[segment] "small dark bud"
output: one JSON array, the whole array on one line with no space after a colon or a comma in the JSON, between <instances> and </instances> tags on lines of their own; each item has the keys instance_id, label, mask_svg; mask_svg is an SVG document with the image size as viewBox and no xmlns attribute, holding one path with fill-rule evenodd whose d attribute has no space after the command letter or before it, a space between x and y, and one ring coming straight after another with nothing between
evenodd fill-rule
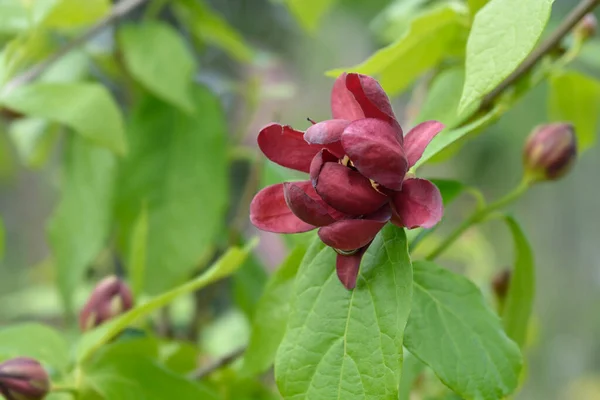
<instances>
[{"instance_id":1,"label":"small dark bud","mask_svg":"<svg viewBox=\"0 0 600 400\"><path fill-rule=\"evenodd\" d=\"M494 278L492 282L492 289L496 297L501 301L505 299L508 292L509 287L512 273L510 269L505 269L497 274Z\"/></svg>"},{"instance_id":2,"label":"small dark bud","mask_svg":"<svg viewBox=\"0 0 600 400\"><path fill-rule=\"evenodd\" d=\"M81 330L86 331L100 325L105 322L131 309L133 305L133 297L130 289L127 284L115 276L108 276L98 283L80 314L79 321Z\"/></svg>"},{"instance_id":3,"label":"small dark bud","mask_svg":"<svg viewBox=\"0 0 600 400\"><path fill-rule=\"evenodd\" d=\"M578 22L574 29L574 34L582 40L585 40L595 35L597 28L598 23L596 18L594 14L588 13Z\"/></svg>"},{"instance_id":4,"label":"small dark bud","mask_svg":"<svg viewBox=\"0 0 600 400\"><path fill-rule=\"evenodd\" d=\"M39 400L44 398L50 389L50 381L47 373L38 361L30 358L23 357L19 357L3 362L0 366L0 394L7 399L24 400Z\"/></svg>"},{"instance_id":5,"label":"small dark bud","mask_svg":"<svg viewBox=\"0 0 600 400\"><path fill-rule=\"evenodd\" d=\"M577 152L576 138L573 126L567 123L554 123L536 127L527 140L524 148L523 159L526 173L531 182L550 180L557 180L566 174L571 168L576 160Z\"/></svg>"}]
</instances>

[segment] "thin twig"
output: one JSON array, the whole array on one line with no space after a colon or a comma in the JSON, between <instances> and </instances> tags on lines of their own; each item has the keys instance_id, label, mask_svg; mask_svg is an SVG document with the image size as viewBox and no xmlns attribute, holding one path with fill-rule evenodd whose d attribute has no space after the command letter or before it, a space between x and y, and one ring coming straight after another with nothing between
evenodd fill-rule
<instances>
[{"instance_id":1,"label":"thin twig","mask_svg":"<svg viewBox=\"0 0 600 400\"><path fill-rule=\"evenodd\" d=\"M66 55L76 48L80 46L104 30L116 20L124 16L139 6L149 0L122 0L112 8L110 13L91 27L81 35L77 37L44 60L30 69L19 75L8 82L4 87L4 91L8 92L13 90L32 81L41 75L45 71Z\"/></svg>"},{"instance_id":2,"label":"thin twig","mask_svg":"<svg viewBox=\"0 0 600 400\"><path fill-rule=\"evenodd\" d=\"M198 368L197 370L191 372L188 376L191 379L199 380L209 375L213 372L219 369L231 364L242 356L246 350L246 347L242 347L237 349L225 356L206 366Z\"/></svg>"},{"instance_id":3,"label":"thin twig","mask_svg":"<svg viewBox=\"0 0 600 400\"><path fill-rule=\"evenodd\" d=\"M567 16L553 33L537 48L520 64L518 68L488 94L484 97L478 110L485 110L492 104L495 99L520 78L532 69L543 57L557 46L560 42L587 13L591 12L594 8L600 4L600 0L582 0Z\"/></svg>"}]
</instances>

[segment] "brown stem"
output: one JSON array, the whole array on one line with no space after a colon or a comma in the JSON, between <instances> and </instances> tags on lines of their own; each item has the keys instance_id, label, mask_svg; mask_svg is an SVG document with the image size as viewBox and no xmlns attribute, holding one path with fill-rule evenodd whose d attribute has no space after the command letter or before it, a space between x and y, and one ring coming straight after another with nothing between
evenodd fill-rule
<instances>
[{"instance_id":1,"label":"brown stem","mask_svg":"<svg viewBox=\"0 0 600 400\"><path fill-rule=\"evenodd\" d=\"M520 78L533 68L543 57L557 46L560 42L586 14L592 11L600 2L600 0L582 0L567 16L556 30L537 48L520 64L518 68L488 94L485 96L480 105L479 110L484 110L489 108L495 99Z\"/></svg>"},{"instance_id":2,"label":"brown stem","mask_svg":"<svg viewBox=\"0 0 600 400\"><path fill-rule=\"evenodd\" d=\"M199 380L209 375L213 372L232 363L238 359L243 355L246 350L246 347L242 347L235 350L229 354L218 360L206 366L201 367L196 370L191 372L188 376L191 379Z\"/></svg>"},{"instance_id":3,"label":"brown stem","mask_svg":"<svg viewBox=\"0 0 600 400\"><path fill-rule=\"evenodd\" d=\"M124 16L139 6L149 0L122 0L113 7L110 13L91 27L81 35L77 37L44 60L30 69L10 80L4 87L4 91L8 92L13 90L32 81L41 75L45 71L70 52L83 44L104 30L116 20Z\"/></svg>"}]
</instances>

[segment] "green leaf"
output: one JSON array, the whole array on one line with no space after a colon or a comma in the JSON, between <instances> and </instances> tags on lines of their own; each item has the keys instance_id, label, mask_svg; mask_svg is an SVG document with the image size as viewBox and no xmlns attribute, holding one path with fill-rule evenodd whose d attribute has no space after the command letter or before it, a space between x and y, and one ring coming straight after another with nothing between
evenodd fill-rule
<instances>
[{"instance_id":1,"label":"green leaf","mask_svg":"<svg viewBox=\"0 0 600 400\"><path fill-rule=\"evenodd\" d=\"M107 90L102 85L95 83L36 83L18 88L0 95L0 104L12 109L28 115L47 119L67 125L81 135L94 143L112 150L119 154L124 154L126 150L126 144L122 118L119 109Z\"/></svg>"},{"instance_id":2,"label":"green leaf","mask_svg":"<svg viewBox=\"0 0 600 400\"><path fill-rule=\"evenodd\" d=\"M187 48L179 33L168 25L163 23L146 21L140 24L129 24L122 27L119 31L119 41L122 48L125 64L132 75L140 84L160 98L175 105L188 113L192 113L195 109L191 93L192 80L195 69L194 57Z\"/></svg>"},{"instance_id":3,"label":"green leaf","mask_svg":"<svg viewBox=\"0 0 600 400\"><path fill-rule=\"evenodd\" d=\"M480 9L487 4L489 0L468 0L469 9L472 16L475 16Z\"/></svg>"},{"instance_id":4,"label":"green leaf","mask_svg":"<svg viewBox=\"0 0 600 400\"><path fill-rule=\"evenodd\" d=\"M52 328L38 323L25 323L10 326L0 329L0 360L21 356L34 358L57 369L63 373L69 364L69 346L61 334Z\"/></svg>"},{"instance_id":5,"label":"green leaf","mask_svg":"<svg viewBox=\"0 0 600 400\"><path fill-rule=\"evenodd\" d=\"M303 29L310 33L315 33L322 19L329 10L333 7L337 0L279 0L284 2Z\"/></svg>"},{"instance_id":6,"label":"green leaf","mask_svg":"<svg viewBox=\"0 0 600 400\"><path fill-rule=\"evenodd\" d=\"M465 83L459 106L460 113L479 101L518 67L535 46L545 27L549 17L553 0L491 0L486 6L479 11L475 17L470 35L467 43Z\"/></svg>"},{"instance_id":7,"label":"green leaf","mask_svg":"<svg viewBox=\"0 0 600 400\"><path fill-rule=\"evenodd\" d=\"M43 25L50 28L67 29L72 29L86 26L95 22L107 14L112 6L110 0L87 0L83 2L79 0L46 0L45 3L54 3L53 7L46 5L43 10L34 10L34 19L42 20ZM37 0L36 3L44 3Z\"/></svg>"},{"instance_id":8,"label":"green leaf","mask_svg":"<svg viewBox=\"0 0 600 400\"><path fill-rule=\"evenodd\" d=\"M190 342L171 342L163 345L160 350L161 360L168 369L180 374L186 374L196 369L198 365L199 351L196 345Z\"/></svg>"},{"instance_id":9,"label":"green leaf","mask_svg":"<svg viewBox=\"0 0 600 400\"><path fill-rule=\"evenodd\" d=\"M439 6L429 10L413 20L407 33L395 42L373 54L370 58L358 65L351 67L332 70L327 72L328 76L336 77L345 72L356 72L371 75L378 74L380 83L389 95L395 95L401 93L423 73L436 65L446 56L460 54L463 50L464 38L467 27L466 10L459 4L453 3Z\"/></svg>"},{"instance_id":10,"label":"green leaf","mask_svg":"<svg viewBox=\"0 0 600 400\"><path fill-rule=\"evenodd\" d=\"M105 343L109 342L129 325L141 318L148 315L169 304L178 297L201 289L211 284L232 274L244 261L250 252L256 245L256 241L252 241L242 249L234 247L231 248L205 272L196 278L186 283L160 295L154 297L143 304L139 305L118 317L83 335L78 343L77 354L77 358L79 362L84 361Z\"/></svg>"},{"instance_id":11,"label":"green leaf","mask_svg":"<svg viewBox=\"0 0 600 400\"><path fill-rule=\"evenodd\" d=\"M406 330L404 345L413 354L430 366L443 383L466 399L480 400L497 400L511 393L517 386L522 363L521 355L517 346L503 331L500 319L488 306L479 289L465 277L442 268L431 262L414 262L414 274L413 306Z\"/></svg>"},{"instance_id":12,"label":"green leaf","mask_svg":"<svg viewBox=\"0 0 600 400\"><path fill-rule=\"evenodd\" d=\"M550 91L548 107L549 112L549 116L552 121L569 121L574 124L578 142L578 150L581 152L591 147L595 144L597 135L600 112L600 82L593 78L577 72L571 71L552 75L550 81Z\"/></svg>"},{"instance_id":13,"label":"green leaf","mask_svg":"<svg viewBox=\"0 0 600 400\"><path fill-rule=\"evenodd\" d=\"M191 27L193 34L200 40L221 48L237 61L244 62L250 62L253 57L253 50L245 41L243 37L221 16L209 7L204 1L194 0L179 0L183 7L174 7L178 17Z\"/></svg>"},{"instance_id":14,"label":"green leaf","mask_svg":"<svg viewBox=\"0 0 600 400\"><path fill-rule=\"evenodd\" d=\"M465 190L468 189L466 185L459 181L454 180L438 179L430 179L430 181L434 183L440 191L442 196L444 206L449 204L456 198Z\"/></svg>"},{"instance_id":15,"label":"green leaf","mask_svg":"<svg viewBox=\"0 0 600 400\"><path fill-rule=\"evenodd\" d=\"M196 382L191 381L163 367L149 356L129 348L129 342L126 346L119 344L110 346L102 350L94 360L84 366L82 373L83 398L90 398L112 400L124 400L133 399L156 400L172 399L183 400L196 400L200 399L217 400L218 398L204 386Z\"/></svg>"},{"instance_id":16,"label":"green leaf","mask_svg":"<svg viewBox=\"0 0 600 400\"><path fill-rule=\"evenodd\" d=\"M97 147L78 136L71 136L67 145L64 164L64 180L62 198L49 223L48 228L49 239L54 253L58 284L63 301L68 312L72 311L72 297L82 278L86 269L104 247L110 231L112 216L112 205L116 172L116 157L108 150Z\"/></svg>"},{"instance_id":17,"label":"green leaf","mask_svg":"<svg viewBox=\"0 0 600 400\"><path fill-rule=\"evenodd\" d=\"M133 227L131 237L129 244L129 252L128 261L126 267L128 272L128 276L131 282L131 287L134 294L137 298L143 291L144 280L147 261L148 223L148 213L147 206L143 205L139 215Z\"/></svg>"},{"instance_id":18,"label":"green leaf","mask_svg":"<svg viewBox=\"0 0 600 400\"><path fill-rule=\"evenodd\" d=\"M457 122L458 116L458 103L462 90L464 82L464 70L461 66L442 71L434 80L421 107L418 115L415 119L416 124L422 122L429 120L436 120L442 122L447 126L451 126Z\"/></svg>"},{"instance_id":19,"label":"green leaf","mask_svg":"<svg viewBox=\"0 0 600 400\"><path fill-rule=\"evenodd\" d=\"M13 143L22 163L28 167L33 168L39 168L45 163L60 136L58 130L53 127L45 120L37 118L22 118L12 122L9 127L9 135Z\"/></svg>"},{"instance_id":20,"label":"green leaf","mask_svg":"<svg viewBox=\"0 0 600 400\"><path fill-rule=\"evenodd\" d=\"M250 375L257 375L266 371L273 363L277 350L285 332L289 311L289 304L295 278L302 260L306 252L306 248L298 245L288 256L269 281L259 302L253 324L249 344L244 356L243 371Z\"/></svg>"},{"instance_id":21,"label":"green leaf","mask_svg":"<svg viewBox=\"0 0 600 400\"><path fill-rule=\"evenodd\" d=\"M154 98L143 98L134 111L128 129L131 151L121 166L117 209L117 215L122 227L122 237L129 239L140 209L145 205L148 212L147 260L144 289L154 295L183 281L197 268L219 234L225 215L228 199L228 170L226 150L226 129L223 112L219 103L213 94L203 87L194 87L193 94L194 114L190 115Z\"/></svg>"},{"instance_id":22,"label":"green leaf","mask_svg":"<svg viewBox=\"0 0 600 400\"><path fill-rule=\"evenodd\" d=\"M421 362L420 360L407 350L404 348L404 358L401 378L399 388L399 393L398 400L410 400L410 395L414 384L419 375L425 369L426 365Z\"/></svg>"},{"instance_id":23,"label":"green leaf","mask_svg":"<svg viewBox=\"0 0 600 400\"><path fill-rule=\"evenodd\" d=\"M30 25L28 10L22 0L0 0L0 34L15 34L28 29Z\"/></svg>"},{"instance_id":24,"label":"green leaf","mask_svg":"<svg viewBox=\"0 0 600 400\"><path fill-rule=\"evenodd\" d=\"M427 162L433 157L452 144L462 138L466 135L481 128L494 119L497 113L497 110L493 110L488 113L476 119L472 122L463 126L449 129L447 128L438 134L430 143L425 150L422 156L415 164L411 170L415 170Z\"/></svg>"},{"instance_id":25,"label":"green leaf","mask_svg":"<svg viewBox=\"0 0 600 400\"><path fill-rule=\"evenodd\" d=\"M351 291L346 290L339 281L335 272L336 254L333 249L316 243L308 253L299 270L291 303L287 330L276 357L275 370L277 383L281 393L286 400L308 399L397 399L399 382L402 365L402 347L404 328L410 312L412 285L412 272L404 230L390 224L381 231L369 248L363 259L356 288Z\"/></svg>"},{"instance_id":26,"label":"green leaf","mask_svg":"<svg viewBox=\"0 0 600 400\"><path fill-rule=\"evenodd\" d=\"M508 335L512 339L522 348L525 346L529 324L529 319L532 311L535 292L535 269L533 251L522 229L518 223L513 217L507 216L505 220L510 230L513 237L515 259L509 287L502 311L502 317L505 330Z\"/></svg>"}]
</instances>

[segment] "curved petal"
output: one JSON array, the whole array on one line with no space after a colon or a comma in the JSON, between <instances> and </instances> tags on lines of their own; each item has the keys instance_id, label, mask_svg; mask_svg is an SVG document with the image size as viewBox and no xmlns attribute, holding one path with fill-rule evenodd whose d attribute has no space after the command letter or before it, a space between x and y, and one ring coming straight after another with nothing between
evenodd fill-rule
<instances>
[{"instance_id":1,"label":"curved petal","mask_svg":"<svg viewBox=\"0 0 600 400\"><path fill-rule=\"evenodd\" d=\"M346 76L346 87L352 94L362 110L365 118L377 118L385 121L396 120L388 97L383 89L377 81L371 77L366 75L354 73L351 73Z\"/></svg>"},{"instance_id":2,"label":"curved petal","mask_svg":"<svg viewBox=\"0 0 600 400\"><path fill-rule=\"evenodd\" d=\"M347 127L342 135L342 145L356 168L365 176L390 189L401 190L403 180L408 168L408 163L401 145L396 138L396 133L389 123L376 119L370 118L356 121Z\"/></svg>"},{"instance_id":3,"label":"curved petal","mask_svg":"<svg viewBox=\"0 0 600 400\"><path fill-rule=\"evenodd\" d=\"M407 179L404 183L401 191L396 193L393 199L393 204L398 218L393 219L394 224L412 229L417 227L430 228L437 224L441 220L443 213L443 206L442 197L438 188L430 181L423 179Z\"/></svg>"},{"instance_id":4,"label":"curved petal","mask_svg":"<svg viewBox=\"0 0 600 400\"><path fill-rule=\"evenodd\" d=\"M311 162L309 173L311 178L312 185L316 187L319 174L323 166L327 162L338 162L338 157L333 154L326 149L322 149L319 153L316 154Z\"/></svg>"},{"instance_id":5,"label":"curved petal","mask_svg":"<svg viewBox=\"0 0 600 400\"><path fill-rule=\"evenodd\" d=\"M310 231L316 227L303 221L294 215L286 203L283 184L276 184L265 188L255 195L250 205L250 219L253 225L262 230L271 232L282 233L296 233Z\"/></svg>"},{"instance_id":6,"label":"curved petal","mask_svg":"<svg viewBox=\"0 0 600 400\"><path fill-rule=\"evenodd\" d=\"M328 225L334 222L334 218L330 215L325 207L316 200L310 197L300 185L296 183L285 182L287 183L283 183L285 200L291 211L299 218L306 223L316 226L323 226ZM310 189L314 190L310 182L307 182Z\"/></svg>"},{"instance_id":7,"label":"curved petal","mask_svg":"<svg viewBox=\"0 0 600 400\"><path fill-rule=\"evenodd\" d=\"M339 280L349 291L355 288L361 260L369 245L368 244L356 252L356 253L349 255L338 254L336 260L336 272Z\"/></svg>"},{"instance_id":8,"label":"curved petal","mask_svg":"<svg viewBox=\"0 0 600 400\"><path fill-rule=\"evenodd\" d=\"M376 191L372 186L370 181L358 172L351 169L338 163L327 162L324 163L316 180L315 190L327 204L339 211L351 215L362 215L371 213L375 211L388 201L388 197Z\"/></svg>"},{"instance_id":9,"label":"curved petal","mask_svg":"<svg viewBox=\"0 0 600 400\"><path fill-rule=\"evenodd\" d=\"M445 128L444 124L434 120L430 121L426 121L419 124L409 131L404 140L404 149L408 162L409 168L413 166L421 157L425 149L435 136Z\"/></svg>"},{"instance_id":10,"label":"curved petal","mask_svg":"<svg viewBox=\"0 0 600 400\"><path fill-rule=\"evenodd\" d=\"M345 154L340 142L341 136L343 131L351 122L347 120L337 119L331 119L333 120L328 120L317 123L308 128L304 134L305 141L311 144L318 144L326 146L329 150L339 158L343 158L344 154Z\"/></svg>"},{"instance_id":11,"label":"curved petal","mask_svg":"<svg viewBox=\"0 0 600 400\"><path fill-rule=\"evenodd\" d=\"M347 73L343 73L335 81L332 89L331 98L331 103L332 115L334 119L340 119L352 121L366 117L365 116L363 110L356 100L353 94L347 89L346 84Z\"/></svg>"},{"instance_id":12,"label":"curved petal","mask_svg":"<svg viewBox=\"0 0 600 400\"><path fill-rule=\"evenodd\" d=\"M330 225L320 228L318 234L321 240L327 245L336 249L344 251L351 251L365 246L372 241L377 234L390 219L392 215L392 211L390 205L386 205L376 212L361 219L349 219L338 221Z\"/></svg>"},{"instance_id":13,"label":"curved petal","mask_svg":"<svg viewBox=\"0 0 600 400\"><path fill-rule=\"evenodd\" d=\"M260 132L257 139L259 147L268 159L282 166L304 172L308 172L312 158L320 151L323 146L319 145L311 145L304 140L304 132L295 130L289 126L273 123L263 128Z\"/></svg>"}]
</instances>

